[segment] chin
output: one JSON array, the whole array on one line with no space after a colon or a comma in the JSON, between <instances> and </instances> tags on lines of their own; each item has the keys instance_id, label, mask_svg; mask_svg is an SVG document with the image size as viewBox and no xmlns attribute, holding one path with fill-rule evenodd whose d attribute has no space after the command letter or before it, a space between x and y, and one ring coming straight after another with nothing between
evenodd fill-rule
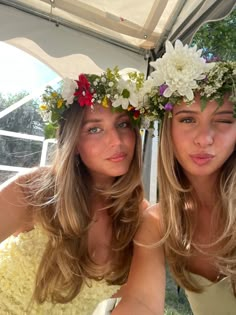
<instances>
[{"instance_id":1,"label":"chin","mask_svg":"<svg viewBox=\"0 0 236 315\"><path fill-rule=\"evenodd\" d=\"M128 170L128 167L127 169L119 170L112 172L113 173L112 176L117 177L122 176L126 174L127 174Z\"/></svg>"},{"instance_id":2,"label":"chin","mask_svg":"<svg viewBox=\"0 0 236 315\"><path fill-rule=\"evenodd\" d=\"M202 170L200 169L196 171L189 171L188 173L192 176L200 178L203 177L208 177L215 176L217 172L217 170Z\"/></svg>"}]
</instances>

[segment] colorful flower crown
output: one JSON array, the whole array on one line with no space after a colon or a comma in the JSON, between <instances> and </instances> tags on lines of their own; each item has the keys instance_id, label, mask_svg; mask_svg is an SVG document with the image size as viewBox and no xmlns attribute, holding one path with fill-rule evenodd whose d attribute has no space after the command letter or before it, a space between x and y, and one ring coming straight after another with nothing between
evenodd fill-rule
<instances>
[{"instance_id":1,"label":"colorful flower crown","mask_svg":"<svg viewBox=\"0 0 236 315\"><path fill-rule=\"evenodd\" d=\"M54 137L59 122L62 118L65 111L73 104L77 104L80 106L92 106L97 103L106 107L110 104L115 111L127 110L134 124L146 129L152 127L155 120L162 120L167 111L171 117L173 106L179 104L183 101L190 105L194 101L194 97L196 93L200 94L201 105L204 110L209 100L216 100L220 107L223 103L225 94L228 93L233 104L233 114L236 118L236 62L207 62L201 55L202 50L197 50L197 46L191 47L182 44L178 39L174 48L168 40L166 43L166 53L160 58L155 61L150 63L155 69L148 78L144 82L144 73L132 72L127 73L127 80L121 77L117 66L112 70L108 68L102 75L88 74L80 74L78 80L65 79L61 93L48 86L45 92L42 96L43 104L40 108L43 119L48 122L45 129L45 138Z\"/></svg>"},{"instance_id":2,"label":"colorful flower crown","mask_svg":"<svg viewBox=\"0 0 236 315\"><path fill-rule=\"evenodd\" d=\"M94 104L98 103L105 107L112 106L112 109L117 111L126 110L134 124L141 126L141 120L139 106L139 92L143 86L144 78L144 74L136 72L128 72L127 75L128 79L126 81L120 74L118 67L116 67L112 70L108 68L102 75L88 74L80 74L77 81L67 78L63 80L62 90L61 92L54 89L50 86L47 86L45 92L42 96L42 105L40 105L40 112L43 118L47 123L45 127L45 137L50 138L55 137L56 130L64 112L73 104L83 107L84 106L89 106L93 107Z\"/></svg>"},{"instance_id":3,"label":"colorful flower crown","mask_svg":"<svg viewBox=\"0 0 236 315\"><path fill-rule=\"evenodd\" d=\"M169 112L169 116L171 116L173 106L179 104L183 101L190 105L193 102L195 93L199 93L201 102L202 109L204 109L209 100L216 100L220 107L223 103L225 94L229 92L230 99L233 103L234 118L236 115L236 62L207 62L201 55L202 50L197 50L196 46L193 47L185 46L177 39L174 48L168 40L166 43L166 53L160 58L155 61L150 63L155 69L144 83L142 90L144 96L142 109L139 112L145 112L146 119L150 121L162 120L165 112Z\"/></svg>"}]
</instances>

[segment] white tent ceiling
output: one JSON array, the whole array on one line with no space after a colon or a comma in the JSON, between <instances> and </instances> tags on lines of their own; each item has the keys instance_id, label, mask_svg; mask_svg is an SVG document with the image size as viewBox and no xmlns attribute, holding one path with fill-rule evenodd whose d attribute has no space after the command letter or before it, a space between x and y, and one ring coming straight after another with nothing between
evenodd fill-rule
<instances>
[{"instance_id":1,"label":"white tent ceiling","mask_svg":"<svg viewBox=\"0 0 236 315\"><path fill-rule=\"evenodd\" d=\"M168 38L173 41L178 38L185 42L189 42L194 32L204 21L217 19L228 14L235 4L236 0L141 0L112 1L108 0L30 0L0 0L0 39L29 53L45 63L62 76L68 75L73 76L79 72L99 72L103 69L117 65L121 68L129 67L138 69L145 72L147 68L147 61L145 57L150 51L155 55L159 53L163 46L164 41Z\"/></svg>"}]
</instances>

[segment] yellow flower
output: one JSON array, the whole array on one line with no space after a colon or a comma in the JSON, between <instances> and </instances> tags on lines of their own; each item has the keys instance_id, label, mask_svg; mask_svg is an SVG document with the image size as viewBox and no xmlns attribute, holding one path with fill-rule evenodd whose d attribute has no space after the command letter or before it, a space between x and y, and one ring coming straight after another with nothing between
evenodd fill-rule
<instances>
[{"instance_id":1,"label":"yellow flower","mask_svg":"<svg viewBox=\"0 0 236 315\"><path fill-rule=\"evenodd\" d=\"M56 98L58 95L58 93L56 92L52 92L51 95L52 98Z\"/></svg>"},{"instance_id":2,"label":"yellow flower","mask_svg":"<svg viewBox=\"0 0 236 315\"><path fill-rule=\"evenodd\" d=\"M108 98L105 96L102 101L102 106L106 108L108 108Z\"/></svg>"},{"instance_id":3,"label":"yellow flower","mask_svg":"<svg viewBox=\"0 0 236 315\"><path fill-rule=\"evenodd\" d=\"M47 105L43 104L41 104L39 108L40 108L40 110L44 111L48 109Z\"/></svg>"},{"instance_id":4,"label":"yellow flower","mask_svg":"<svg viewBox=\"0 0 236 315\"><path fill-rule=\"evenodd\" d=\"M57 102L57 108L60 109L62 107L63 103L63 99L59 99Z\"/></svg>"}]
</instances>

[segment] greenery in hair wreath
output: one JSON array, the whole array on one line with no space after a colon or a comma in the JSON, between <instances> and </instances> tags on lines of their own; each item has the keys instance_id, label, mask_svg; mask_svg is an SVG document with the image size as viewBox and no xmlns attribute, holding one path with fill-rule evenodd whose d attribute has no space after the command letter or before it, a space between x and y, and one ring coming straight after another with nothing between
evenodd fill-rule
<instances>
[{"instance_id":1,"label":"greenery in hair wreath","mask_svg":"<svg viewBox=\"0 0 236 315\"><path fill-rule=\"evenodd\" d=\"M71 106L89 106L93 108L94 104L98 103L105 107L111 106L112 110L117 111L126 110L134 124L140 125L141 123L139 107L139 99L138 94L143 85L144 79L144 74L137 72L128 72L126 80L120 74L118 67L116 67L112 70L108 68L102 75L90 74L80 74L77 81L67 78L63 80L62 88L59 90L54 90L51 86L47 86L45 92L42 96L42 103L40 106L40 111L43 118L46 122L45 131L45 137L48 138L55 137L55 133L59 122L62 118L65 111Z\"/></svg>"},{"instance_id":2,"label":"greenery in hair wreath","mask_svg":"<svg viewBox=\"0 0 236 315\"><path fill-rule=\"evenodd\" d=\"M180 104L183 101L190 106L193 103L195 94L199 92L202 111L210 100L216 100L221 107L224 101L224 96L228 93L233 104L234 117L236 118L236 62L231 61L225 62L209 62L205 59L201 57L202 50L197 50L196 46L193 47L185 46L177 39L174 47L170 42L166 41L166 52L162 57L151 63L155 70L151 74L145 82L143 86L144 102L143 106L146 117L151 121L158 120L162 120L166 110L171 118L173 106Z\"/></svg>"},{"instance_id":3,"label":"greenery in hair wreath","mask_svg":"<svg viewBox=\"0 0 236 315\"><path fill-rule=\"evenodd\" d=\"M125 79L116 66L113 70L108 68L102 75L90 74L80 74L77 81L67 78L63 81L62 92L55 91L52 87L47 87L45 92L42 97L43 103L40 108L43 119L47 122L45 133L45 137L54 137L58 124L64 113L70 106L92 106L97 103L105 107L111 106L112 110L117 111L121 111L126 110L130 116L133 123L142 128L152 128L154 121L163 119L165 113L168 112L171 118L173 106L180 104L183 100L186 104L191 105L194 100L195 94L199 92L202 109L203 111L210 100L216 100L221 107L224 101L224 96L228 93L233 105L233 114L236 119L236 62L232 61L226 62L209 62L201 56L202 50L197 50L197 46L192 47L182 44L178 39L173 46L168 40L166 43L166 53L160 58L150 63L154 70L148 78L144 81L144 74L137 72L128 72Z\"/></svg>"}]
</instances>

